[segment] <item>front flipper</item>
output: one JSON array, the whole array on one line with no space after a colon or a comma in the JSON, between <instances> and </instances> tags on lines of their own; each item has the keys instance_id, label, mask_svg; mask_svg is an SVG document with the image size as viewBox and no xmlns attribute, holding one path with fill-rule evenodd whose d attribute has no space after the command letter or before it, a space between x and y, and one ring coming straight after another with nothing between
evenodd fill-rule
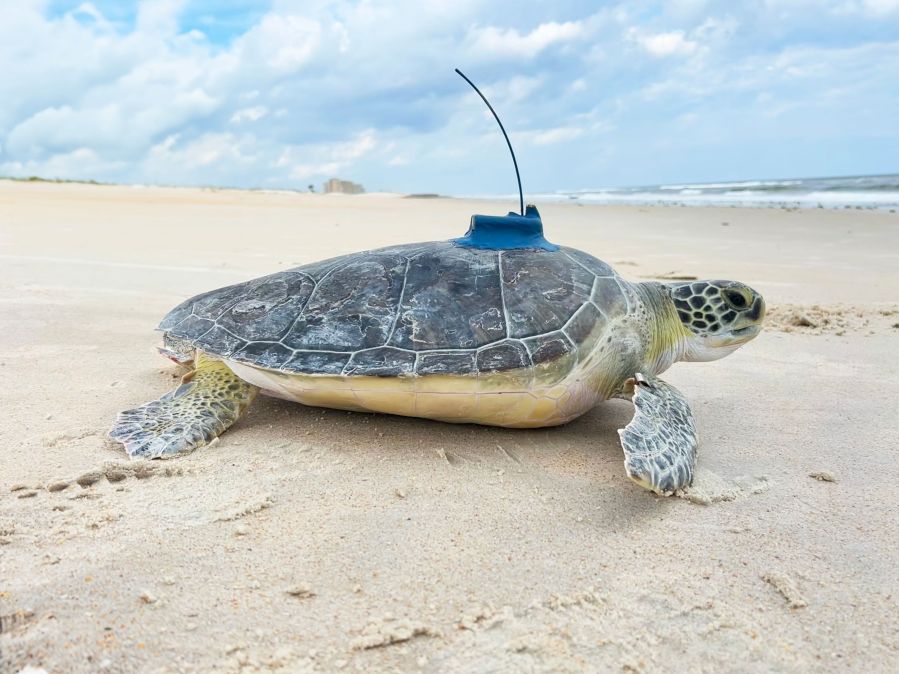
<instances>
[{"instance_id":1,"label":"front flipper","mask_svg":"<svg viewBox=\"0 0 899 674\"><path fill-rule=\"evenodd\" d=\"M633 403L635 407L635 415L631 422L619 432L625 455L625 466L628 476L639 485L662 495L669 495L692 482L697 449L697 439L692 411L685 397L674 387L659 379L638 374L633 380Z\"/></svg>"},{"instance_id":2,"label":"front flipper","mask_svg":"<svg viewBox=\"0 0 899 674\"><path fill-rule=\"evenodd\" d=\"M183 377L181 385L158 399L131 410L120 412L113 428L109 433L110 438L123 444L130 457L155 458L193 450L206 445L236 422L260 390L237 377L224 362L199 353L196 362L196 369Z\"/></svg>"}]
</instances>

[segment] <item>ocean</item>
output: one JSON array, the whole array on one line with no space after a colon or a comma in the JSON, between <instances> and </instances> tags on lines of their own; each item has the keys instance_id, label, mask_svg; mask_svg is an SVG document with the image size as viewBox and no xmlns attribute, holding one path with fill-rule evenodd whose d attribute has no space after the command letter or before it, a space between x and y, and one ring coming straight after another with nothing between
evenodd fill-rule
<instances>
[{"instance_id":1,"label":"ocean","mask_svg":"<svg viewBox=\"0 0 899 674\"><path fill-rule=\"evenodd\" d=\"M574 201L593 204L674 205L686 205L827 208L854 208L899 209L899 174L775 180L753 180L726 182L691 183L645 186L589 189L525 195L529 201L540 202Z\"/></svg>"}]
</instances>

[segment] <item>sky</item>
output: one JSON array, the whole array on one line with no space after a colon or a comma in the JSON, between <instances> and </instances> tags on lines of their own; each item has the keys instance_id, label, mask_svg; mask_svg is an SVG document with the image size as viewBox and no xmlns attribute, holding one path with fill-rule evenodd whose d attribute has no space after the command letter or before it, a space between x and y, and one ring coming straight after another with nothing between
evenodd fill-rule
<instances>
[{"instance_id":1,"label":"sky","mask_svg":"<svg viewBox=\"0 0 899 674\"><path fill-rule=\"evenodd\" d=\"M515 147L526 193L618 186L899 172L899 0L687 0L615 2L544 0L499 3L494 0L398 0L339 2L320 0L166 0L122 1L18 0L0 6L0 175L93 180L124 183L302 189L335 176L363 183L367 190L471 195L515 193L515 177L502 135L483 103L453 69L458 67L480 86L500 115Z\"/></svg>"}]
</instances>

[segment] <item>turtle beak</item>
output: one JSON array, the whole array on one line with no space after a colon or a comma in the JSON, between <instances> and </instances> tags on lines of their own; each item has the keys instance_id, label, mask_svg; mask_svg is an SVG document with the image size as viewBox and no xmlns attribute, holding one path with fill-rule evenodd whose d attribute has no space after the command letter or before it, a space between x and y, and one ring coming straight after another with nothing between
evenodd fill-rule
<instances>
[{"instance_id":1,"label":"turtle beak","mask_svg":"<svg viewBox=\"0 0 899 674\"><path fill-rule=\"evenodd\" d=\"M755 324L732 330L731 334L741 344L746 342L758 335L761 331L761 325Z\"/></svg>"},{"instance_id":2,"label":"turtle beak","mask_svg":"<svg viewBox=\"0 0 899 674\"><path fill-rule=\"evenodd\" d=\"M766 308L764 300L761 295L755 294L754 299L749 309L740 313L736 319L734 328L732 334L736 337L747 341L758 335L762 328L762 324L766 313Z\"/></svg>"},{"instance_id":3,"label":"turtle beak","mask_svg":"<svg viewBox=\"0 0 899 674\"><path fill-rule=\"evenodd\" d=\"M747 318L748 318L761 324L766 313L766 308L764 300L761 295L758 294L750 310L747 314Z\"/></svg>"}]
</instances>

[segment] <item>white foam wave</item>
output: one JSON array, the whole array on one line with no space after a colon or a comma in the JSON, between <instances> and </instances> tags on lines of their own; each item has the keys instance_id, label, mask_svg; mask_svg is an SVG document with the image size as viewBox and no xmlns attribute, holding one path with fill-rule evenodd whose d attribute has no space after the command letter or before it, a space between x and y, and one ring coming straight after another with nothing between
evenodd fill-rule
<instances>
[{"instance_id":1,"label":"white foam wave","mask_svg":"<svg viewBox=\"0 0 899 674\"><path fill-rule=\"evenodd\" d=\"M594 192L580 192L576 194L545 194L531 195L528 200L538 202L558 202L575 201L594 204L615 204L656 205L673 204L719 206L786 206L815 207L819 205L830 208L847 207L899 208L899 191L894 192L880 191L876 192L818 191L803 193L783 193L751 190L705 193L695 190L684 190L679 192L664 193L651 191Z\"/></svg>"},{"instance_id":2,"label":"white foam wave","mask_svg":"<svg viewBox=\"0 0 899 674\"><path fill-rule=\"evenodd\" d=\"M676 185L662 185L658 189L676 191L686 189L704 190L711 189L728 189L748 187L786 187L802 185L804 181L800 180L779 180L765 181L755 180L753 181L745 181L710 183L703 183Z\"/></svg>"}]
</instances>

